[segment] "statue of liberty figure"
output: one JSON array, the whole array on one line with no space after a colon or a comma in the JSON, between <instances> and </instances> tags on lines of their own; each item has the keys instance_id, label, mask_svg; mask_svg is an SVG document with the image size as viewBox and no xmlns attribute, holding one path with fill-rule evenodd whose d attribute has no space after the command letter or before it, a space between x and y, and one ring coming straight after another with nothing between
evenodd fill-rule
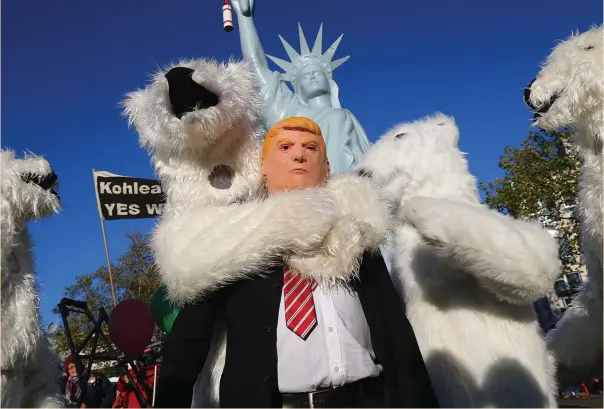
<instances>
[{"instance_id":1,"label":"statue of liberty figure","mask_svg":"<svg viewBox=\"0 0 604 409\"><path fill-rule=\"evenodd\" d=\"M332 174L344 172L356 164L371 145L361 125L350 111L341 108L338 95L338 87L333 78L332 72L351 57L349 56L332 61L343 34L322 54L322 24L311 51L299 24L300 54L280 36L281 41L288 55L290 62L271 56L266 55L260 42L253 18L255 0L230 0L237 15L243 58L250 62L258 78L264 102L263 115L265 125L268 129L281 119L293 116L304 116L312 119L320 125L326 144ZM286 72L282 73L269 70L267 56ZM292 84L294 92L286 85L287 80Z\"/></svg>"}]
</instances>

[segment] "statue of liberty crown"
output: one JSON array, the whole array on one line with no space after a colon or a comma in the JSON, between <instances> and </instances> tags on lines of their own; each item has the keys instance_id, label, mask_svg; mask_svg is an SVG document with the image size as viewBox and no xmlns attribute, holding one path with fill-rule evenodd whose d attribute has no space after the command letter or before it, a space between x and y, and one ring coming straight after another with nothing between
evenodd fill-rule
<instances>
[{"instance_id":1,"label":"statue of liberty crown","mask_svg":"<svg viewBox=\"0 0 604 409\"><path fill-rule=\"evenodd\" d=\"M298 23L300 46L300 54L280 35L278 35L286 51L291 62L289 62L273 56L267 55L272 61L285 71L282 76L288 81L295 87L296 74L299 69L309 64L314 63L320 65L330 80L333 76L333 71L349 59L350 55L334 61L332 59L339 44L344 34L341 34L335 42L322 55L322 24L321 24L311 51L305 38L301 25Z\"/></svg>"}]
</instances>

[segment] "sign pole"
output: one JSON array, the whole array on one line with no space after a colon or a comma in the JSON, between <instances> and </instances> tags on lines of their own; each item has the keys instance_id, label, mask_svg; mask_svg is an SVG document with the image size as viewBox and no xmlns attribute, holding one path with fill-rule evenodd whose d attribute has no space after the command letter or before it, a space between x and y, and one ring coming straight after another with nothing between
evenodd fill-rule
<instances>
[{"instance_id":1,"label":"sign pole","mask_svg":"<svg viewBox=\"0 0 604 409\"><path fill-rule=\"evenodd\" d=\"M107 265L109 276L112 294L114 306L117 304L116 299L113 280L112 277L111 265L106 235L104 225L104 219L102 213L99 208L99 214L100 218L103 237L106 256L107 261ZM96 186L96 174L93 168L93 175L95 186L95 190L97 197L97 204L98 202L98 190Z\"/></svg>"},{"instance_id":2,"label":"sign pole","mask_svg":"<svg viewBox=\"0 0 604 409\"><path fill-rule=\"evenodd\" d=\"M153 388L152 403L152 407L154 407L155 401L156 392L157 378L157 364L156 362L154 369L154 383Z\"/></svg>"},{"instance_id":3,"label":"sign pole","mask_svg":"<svg viewBox=\"0 0 604 409\"><path fill-rule=\"evenodd\" d=\"M103 237L107 261L107 264L110 281L111 288L114 306L117 304L116 299L113 280L112 277L111 265L109 253L108 248L106 235L104 227L104 221L105 220L101 219L101 224Z\"/></svg>"}]
</instances>

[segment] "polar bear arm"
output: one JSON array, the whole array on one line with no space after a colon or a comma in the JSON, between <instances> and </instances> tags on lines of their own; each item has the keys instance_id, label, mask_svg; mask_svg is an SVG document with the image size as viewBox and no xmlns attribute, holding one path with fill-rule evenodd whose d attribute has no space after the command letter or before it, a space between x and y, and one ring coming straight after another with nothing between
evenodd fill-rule
<instances>
[{"instance_id":1,"label":"polar bear arm","mask_svg":"<svg viewBox=\"0 0 604 409\"><path fill-rule=\"evenodd\" d=\"M23 407L38 408L61 408L66 407L66 403L64 397L57 391L52 390L46 387L42 387L39 389L31 391L34 388L28 388L28 385L26 385L25 397ZM35 375L31 378L31 382L38 383L36 379L39 375Z\"/></svg>"},{"instance_id":2,"label":"polar bear arm","mask_svg":"<svg viewBox=\"0 0 604 409\"><path fill-rule=\"evenodd\" d=\"M484 286L504 301L519 304L531 303L549 293L557 276L559 267L557 244L548 232L538 223L516 220L481 206L424 197L414 197L405 205L404 212L407 221L415 227L423 238L436 246L439 255L461 269L471 274Z\"/></svg>"},{"instance_id":3,"label":"polar bear arm","mask_svg":"<svg viewBox=\"0 0 604 409\"><path fill-rule=\"evenodd\" d=\"M2 367L7 368L15 366L20 359L32 359L37 352L37 346L42 336L42 330L40 324L39 306L40 296L36 287L36 277L32 274L16 274L18 271L12 271L11 285L7 285L3 290L2 315L0 322L2 331L5 335L2 339L2 346L0 360ZM20 244L14 251L30 253L28 236L22 235Z\"/></svg>"},{"instance_id":4,"label":"polar bear arm","mask_svg":"<svg viewBox=\"0 0 604 409\"><path fill-rule=\"evenodd\" d=\"M201 372L209 353L217 311L220 307L220 301L228 289L222 289L210 295L206 300L191 304L186 304L179 313L175 321L171 332L163 349L162 371L157 385L155 407L162 408L176 407L181 408L191 408L194 386Z\"/></svg>"},{"instance_id":5,"label":"polar bear arm","mask_svg":"<svg viewBox=\"0 0 604 409\"><path fill-rule=\"evenodd\" d=\"M167 285L170 298L177 303L190 301L214 289L230 282L264 272L269 265L288 252L304 253L320 245L336 218L335 204L330 191L324 189L306 189L277 195L261 202L252 202L222 206L192 208L181 212L176 211L167 213L154 233L153 245L163 282Z\"/></svg>"},{"instance_id":6,"label":"polar bear arm","mask_svg":"<svg viewBox=\"0 0 604 409\"><path fill-rule=\"evenodd\" d=\"M43 408L54 408L65 407L65 401L61 393L59 383L61 372L58 361L58 357L54 356L46 339L41 339L38 348L35 358L30 361L25 371L24 399L22 407Z\"/></svg>"},{"instance_id":7,"label":"polar bear arm","mask_svg":"<svg viewBox=\"0 0 604 409\"><path fill-rule=\"evenodd\" d=\"M377 186L373 180L349 172L332 178L327 185L336 199L339 218L348 217L358 226L362 236L362 246L366 249L376 250L381 245L391 236L395 220L394 216L395 202L391 196L383 189Z\"/></svg>"},{"instance_id":8,"label":"polar bear arm","mask_svg":"<svg viewBox=\"0 0 604 409\"><path fill-rule=\"evenodd\" d=\"M7 214L10 210L3 208L0 210L3 214L0 217L0 229L1 233L0 242L0 254L5 255L9 254L11 250L14 240L16 233L12 227L14 224Z\"/></svg>"},{"instance_id":9,"label":"polar bear arm","mask_svg":"<svg viewBox=\"0 0 604 409\"><path fill-rule=\"evenodd\" d=\"M13 407L18 407L22 401L24 385L24 373L22 367L15 370L2 370L0 373L0 407L4 408Z\"/></svg>"},{"instance_id":10,"label":"polar bear arm","mask_svg":"<svg viewBox=\"0 0 604 409\"><path fill-rule=\"evenodd\" d=\"M548 347L554 354L557 360L569 368L586 368L594 364L602 350L603 337L602 332L602 322L601 305L596 301L588 284L573 301L556 326L547 335L546 339Z\"/></svg>"}]
</instances>

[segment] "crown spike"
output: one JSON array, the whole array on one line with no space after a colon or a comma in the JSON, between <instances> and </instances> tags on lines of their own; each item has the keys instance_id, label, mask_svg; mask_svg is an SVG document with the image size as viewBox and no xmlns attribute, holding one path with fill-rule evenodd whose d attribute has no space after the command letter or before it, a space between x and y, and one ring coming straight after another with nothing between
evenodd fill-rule
<instances>
[{"instance_id":1,"label":"crown spike","mask_svg":"<svg viewBox=\"0 0 604 409\"><path fill-rule=\"evenodd\" d=\"M322 30L323 24L321 23L312 49L311 53L320 56L322 53Z\"/></svg>"},{"instance_id":2,"label":"crown spike","mask_svg":"<svg viewBox=\"0 0 604 409\"><path fill-rule=\"evenodd\" d=\"M306 55L310 53L309 47L307 42L302 28L300 23L298 22L299 35L300 43L300 54L302 55Z\"/></svg>"},{"instance_id":3,"label":"crown spike","mask_svg":"<svg viewBox=\"0 0 604 409\"><path fill-rule=\"evenodd\" d=\"M282 43L287 53L290 60L290 61L294 62L298 60L300 58L300 54L280 35L278 35L278 36Z\"/></svg>"},{"instance_id":4,"label":"crown spike","mask_svg":"<svg viewBox=\"0 0 604 409\"><path fill-rule=\"evenodd\" d=\"M273 56L267 55L267 57L284 71L280 76L285 80L295 84L295 73L300 68L299 65L308 63L303 57L308 56L310 60L318 62L328 73L331 77L333 71L340 66L350 58L350 55L332 62L334 55L343 37L342 33L333 44L326 50L325 54L322 54L323 27L323 23L321 23L311 51L309 50L309 46L300 22L298 22L298 26L300 45L300 52L296 51L280 34L278 36L286 51L290 61L287 61Z\"/></svg>"},{"instance_id":5,"label":"crown spike","mask_svg":"<svg viewBox=\"0 0 604 409\"><path fill-rule=\"evenodd\" d=\"M332 59L342 39L344 34L341 34L338 38L328 49L323 56L325 60L325 61L330 62Z\"/></svg>"},{"instance_id":6,"label":"crown spike","mask_svg":"<svg viewBox=\"0 0 604 409\"><path fill-rule=\"evenodd\" d=\"M332 70L334 70L340 66L350 58L350 56L345 56L347 57L344 57L332 62L330 62L330 67L331 65Z\"/></svg>"},{"instance_id":7,"label":"crown spike","mask_svg":"<svg viewBox=\"0 0 604 409\"><path fill-rule=\"evenodd\" d=\"M292 67L292 63L286 61L276 57L269 55L265 55L288 74Z\"/></svg>"}]
</instances>

